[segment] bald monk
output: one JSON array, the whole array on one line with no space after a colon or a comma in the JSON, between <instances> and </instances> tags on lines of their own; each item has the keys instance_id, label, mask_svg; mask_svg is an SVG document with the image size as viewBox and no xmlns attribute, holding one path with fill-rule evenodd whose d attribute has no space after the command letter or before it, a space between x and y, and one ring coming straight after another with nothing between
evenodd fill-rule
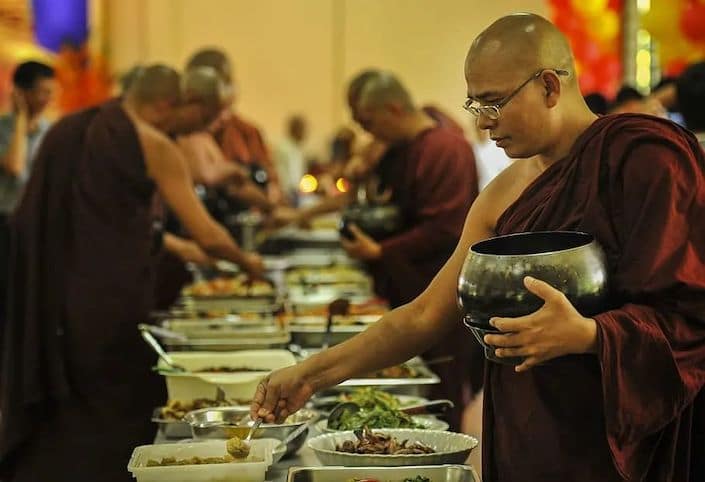
<instances>
[{"instance_id":1,"label":"bald monk","mask_svg":"<svg viewBox=\"0 0 705 482\"><path fill-rule=\"evenodd\" d=\"M11 295L10 318L3 336L0 443L0 461L14 467L8 481L19 482L91 480L106 482L131 480L125 468L133 447L152 441L155 432L149 420L152 409L165 402L164 381L151 370L157 359L138 334L137 324L146 321L152 304L154 259L160 248L162 235L158 227L161 199L173 210L200 248L212 257L229 259L256 276L263 269L260 258L242 252L224 229L209 217L195 195L182 155L169 136L201 128L217 114L217 109L188 91L182 93L180 75L168 67L150 66L140 72L122 101L114 101L64 118L50 130L40 150L25 194L12 221L15 290Z\"/></svg>"},{"instance_id":2,"label":"bald monk","mask_svg":"<svg viewBox=\"0 0 705 482\"><path fill-rule=\"evenodd\" d=\"M259 387L250 413L269 420L295 412L316 391L357 375L404 360L445 339L459 321L455 285L469 246L494 234L563 229L591 232L604 248L612 280L613 308L590 318L582 317L560 292L540 280L526 278L526 288L546 301L541 310L518 319L493 319L493 325L506 334L488 335L485 341L495 346L497 355L527 357L517 368L488 362L485 378L483 449L483 478L490 482L573 481L705 481L705 440L702 386L705 376L705 231L698 228L705 216L705 158L693 135L664 119L632 114L597 118L585 105L576 82L573 57L565 37L550 23L537 15L519 14L500 18L474 40L466 58L467 107L514 162L481 192L468 214L460 244L428 288L412 302L388 314L364 333L290 368L272 373Z\"/></svg>"},{"instance_id":3,"label":"bald monk","mask_svg":"<svg viewBox=\"0 0 705 482\"><path fill-rule=\"evenodd\" d=\"M226 158L239 164L252 168L261 167L266 171L268 178L267 190L271 201L276 203L282 200L283 193L277 171L261 131L231 108L223 111L222 115L210 127L211 132L222 149ZM212 67L218 71L228 87L228 93L231 105L237 100L237 90L233 75L232 64L223 50L208 48L197 51L187 62L187 70L195 67L204 66Z\"/></svg>"}]
</instances>

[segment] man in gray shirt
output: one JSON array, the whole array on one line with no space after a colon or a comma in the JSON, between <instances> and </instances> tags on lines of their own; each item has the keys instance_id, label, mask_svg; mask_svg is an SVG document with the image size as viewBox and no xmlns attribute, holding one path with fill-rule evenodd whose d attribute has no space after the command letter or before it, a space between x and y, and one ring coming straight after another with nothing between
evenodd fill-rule
<instances>
[{"instance_id":1,"label":"man in gray shirt","mask_svg":"<svg viewBox=\"0 0 705 482\"><path fill-rule=\"evenodd\" d=\"M10 254L10 241L8 220L22 192L23 187L29 176L32 160L49 126L48 121L41 116L51 100L54 89L54 73L52 67L38 62L31 61L20 64L15 70L13 76L14 91L12 95L13 111L0 117L0 321L4 320L5 315L7 285Z\"/></svg>"}]
</instances>

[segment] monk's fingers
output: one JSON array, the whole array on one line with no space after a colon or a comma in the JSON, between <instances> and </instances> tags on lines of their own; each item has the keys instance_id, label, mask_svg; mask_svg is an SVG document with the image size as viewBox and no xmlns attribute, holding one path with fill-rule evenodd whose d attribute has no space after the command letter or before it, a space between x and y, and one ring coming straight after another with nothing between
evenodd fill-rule
<instances>
[{"instance_id":1,"label":"monk's fingers","mask_svg":"<svg viewBox=\"0 0 705 482\"><path fill-rule=\"evenodd\" d=\"M566 299L563 293L544 281L529 276L524 277L524 284L527 290L539 297L545 301L559 303L564 302Z\"/></svg>"},{"instance_id":2,"label":"monk's fingers","mask_svg":"<svg viewBox=\"0 0 705 482\"><path fill-rule=\"evenodd\" d=\"M525 338L518 333L506 333L508 334L485 335L483 338L484 342L491 346L500 347L519 347L524 344L523 339Z\"/></svg>"},{"instance_id":3,"label":"monk's fingers","mask_svg":"<svg viewBox=\"0 0 705 482\"><path fill-rule=\"evenodd\" d=\"M532 314L520 317L510 318L494 317L490 319L490 324L498 330L505 333L510 332L518 333L530 329L535 323L536 316L533 312Z\"/></svg>"},{"instance_id":4,"label":"monk's fingers","mask_svg":"<svg viewBox=\"0 0 705 482\"><path fill-rule=\"evenodd\" d=\"M522 345L524 346L505 347L495 348L495 355L501 358L514 357L537 357L541 355L539 348L534 345Z\"/></svg>"},{"instance_id":5,"label":"monk's fingers","mask_svg":"<svg viewBox=\"0 0 705 482\"><path fill-rule=\"evenodd\" d=\"M349 226L350 231L352 232L355 237L356 240L359 240L368 238L367 234L359 228L356 224L352 223Z\"/></svg>"},{"instance_id":6,"label":"monk's fingers","mask_svg":"<svg viewBox=\"0 0 705 482\"><path fill-rule=\"evenodd\" d=\"M258 417L265 419L265 421L273 421L276 417L275 412L281 397L280 398L281 389L278 385L270 383L268 378L263 381L265 389L264 398L257 413Z\"/></svg>"},{"instance_id":7,"label":"monk's fingers","mask_svg":"<svg viewBox=\"0 0 705 482\"><path fill-rule=\"evenodd\" d=\"M515 367L515 372L524 372L529 370L534 367L539 365L545 361L545 359L541 357L527 357L522 363Z\"/></svg>"},{"instance_id":8,"label":"monk's fingers","mask_svg":"<svg viewBox=\"0 0 705 482\"><path fill-rule=\"evenodd\" d=\"M253 420L258 418L258 413L261 408L265 399L267 378L259 383L256 389L250 408L250 416Z\"/></svg>"}]
</instances>

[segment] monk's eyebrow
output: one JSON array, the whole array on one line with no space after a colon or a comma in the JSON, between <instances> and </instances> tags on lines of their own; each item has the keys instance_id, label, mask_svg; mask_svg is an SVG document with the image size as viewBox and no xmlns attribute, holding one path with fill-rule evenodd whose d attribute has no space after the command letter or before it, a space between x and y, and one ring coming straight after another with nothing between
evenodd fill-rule
<instances>
[{"instance_id":1,"label":"monk's eyebrow","mask_svg":"<svg viewBox=\"0 0 705 482\"><path fill-rule=\"evenodd\" d=\"M502 96L503 95L499 92L495 91L486 91L488 92L483 92L474 96L472 96L468 94L467 97L468 100L472 100L483 101L488 99L492 99L501 98Z\"/></svg>"}]
</instances>

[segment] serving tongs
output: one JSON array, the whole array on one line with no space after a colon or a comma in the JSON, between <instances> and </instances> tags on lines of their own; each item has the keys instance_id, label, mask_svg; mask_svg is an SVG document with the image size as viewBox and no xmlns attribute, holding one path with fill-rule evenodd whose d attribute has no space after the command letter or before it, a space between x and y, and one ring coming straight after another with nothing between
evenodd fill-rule
<instances>
[{"instance_id":1,"label":"serving tongs","mask_svg":"<svg viewBox=\"0 0 705 482\"><path fill-rule=\"evenodd\" d=\"M138 327L142 337L153 350L157 353L159 357L170 369L166 369L160 368L159 371L168 371L182 373L189 371L180 365L176 364L173 360L163 349L151 332L150 325L140 324Z\"/></svg>"}]
</instances>

